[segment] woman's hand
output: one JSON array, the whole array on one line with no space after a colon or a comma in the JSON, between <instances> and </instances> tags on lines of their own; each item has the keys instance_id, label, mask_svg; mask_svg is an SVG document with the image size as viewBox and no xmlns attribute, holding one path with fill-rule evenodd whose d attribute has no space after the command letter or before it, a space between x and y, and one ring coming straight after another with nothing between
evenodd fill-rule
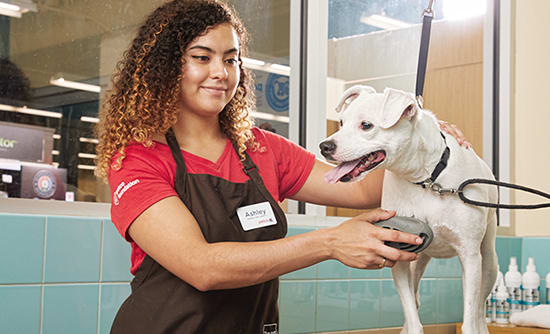
<instances>
[{"instance_id":1,"label":"woman's hand","mask_svg":"<svg viewBox=\"0 0 550 334\"><path fill-rule=\"evenodd\" d=\"M361 269L380 269L384 267L393 267L396 261L412 261L417 259L417 254L396 249L385 245L383 241L389 241L400 242L417 245L422 243L422 239L415 235L398 231L385 229L371 224L380 220L390 219L396 212L377 209L346 221L330 230L331 236L331 240L332 258L337 260L348 266Z\"/></svg>"},{"instance_id":2,"label":"woman's hand","mask_svg":"<svg viewBox=\"0 0 550 334\"><path fill-rule=\"evenodd\" d=\"M460 129L455 125L447 122L446 121L438 120L441 131L442 130L446 133L452 135L457 140L458 144L467 148L467 149L472 147L471 143L470 143L466 140L464 135Z\"/></svg>"}]
</instances>

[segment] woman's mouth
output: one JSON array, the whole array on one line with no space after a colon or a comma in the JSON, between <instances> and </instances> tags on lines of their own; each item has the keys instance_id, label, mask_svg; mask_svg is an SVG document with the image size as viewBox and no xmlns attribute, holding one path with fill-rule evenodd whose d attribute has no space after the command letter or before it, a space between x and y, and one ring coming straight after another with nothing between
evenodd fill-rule
<instances>
[{"instance_id":1,"label":"woman's mouth","mask_svg":"<svg viewBox=\"0 0 550 334\"><path fill-rule=\"evenodd\" d=\"M222 87L210 87L204 86L200 88L204 89L207 93L208 93L215 96L221 96L225 94L226 90L226 88Z\"/></svg>"}]
</instances>

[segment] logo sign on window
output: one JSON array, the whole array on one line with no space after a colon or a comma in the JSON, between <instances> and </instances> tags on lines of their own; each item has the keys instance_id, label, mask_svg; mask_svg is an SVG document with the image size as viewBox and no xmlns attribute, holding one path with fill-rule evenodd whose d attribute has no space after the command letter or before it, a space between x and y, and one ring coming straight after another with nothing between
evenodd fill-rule
<instances>
[{"instance_id":1,"label":"logo sign on window","mask_svg":"<svg viewBox=\"0 0 550 334\"><path fill-rule=\"evenodd\" d=\"M0 124L0 158L11 159L26 161L40 162L44 161L43 149L44 147L44 132L38 129L27 128L23 127Z\"/></svg>"}]
</instances>

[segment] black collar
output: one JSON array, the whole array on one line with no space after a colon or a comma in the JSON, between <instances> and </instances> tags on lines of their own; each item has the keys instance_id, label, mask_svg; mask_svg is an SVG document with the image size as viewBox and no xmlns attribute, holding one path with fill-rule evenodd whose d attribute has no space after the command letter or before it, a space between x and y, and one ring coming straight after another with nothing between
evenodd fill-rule
<instances>
[{"instance_id":1,"label":"black collar","mask_svg":"<svg viewBox=\"0 0 550 334\"><path fill-rule=\"evenodd\" d=\"M446 147L439 161L434 170L429 178L423 181L415 183L416 184L423 185L421 186L425 188L428 184L429 185L433 184L442 171L446 168L450 154L450 150L446 143L446 140L444 135L440 131L440 133L443 138Z\"/></svg>"}]
</instances>

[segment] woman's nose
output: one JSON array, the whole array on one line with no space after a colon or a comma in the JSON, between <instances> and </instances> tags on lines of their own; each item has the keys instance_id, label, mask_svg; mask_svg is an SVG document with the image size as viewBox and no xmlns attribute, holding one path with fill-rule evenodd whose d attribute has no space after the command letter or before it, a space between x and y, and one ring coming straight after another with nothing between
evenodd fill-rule
<instances>
[{"instance_id":1,"label":"woman's nose","mask_svg":"<svg viewBox=\"0 0 550 334\"><path fill-rule=\"evenodd\" d=\"M220 79L224 79L228 77L228 72L223 61L224 60L218 61L217 60L211 62L211 77L213 78Z\"/></svg>"}]
</instances>

